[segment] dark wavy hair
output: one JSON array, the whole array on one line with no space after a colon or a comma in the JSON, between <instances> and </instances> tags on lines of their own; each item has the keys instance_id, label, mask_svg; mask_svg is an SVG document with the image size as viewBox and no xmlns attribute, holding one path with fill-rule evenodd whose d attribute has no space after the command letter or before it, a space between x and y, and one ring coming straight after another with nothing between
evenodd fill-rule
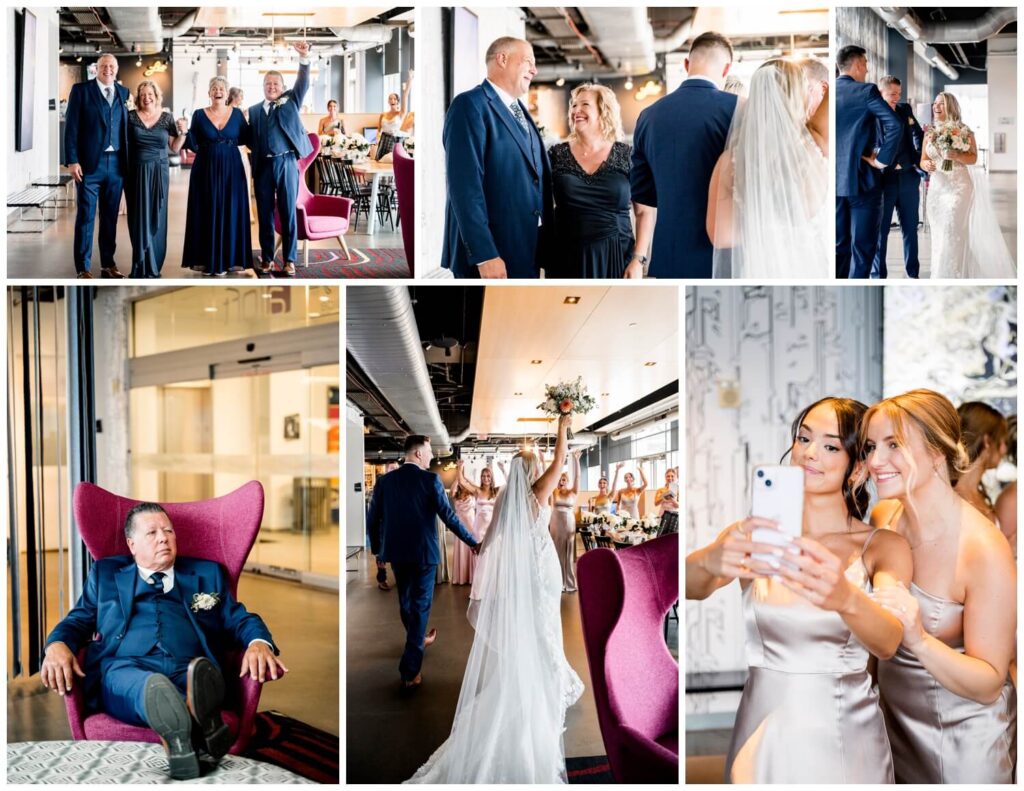
<instances>
[{"instance_id":1,"label":"dark wavy hair","mask_svg":"<svg viewBox=\"0 0 1024 791\"><path fill-rule=\"evenodd\" d=\"M968 455L969 462L973 465L985 449L985 439L997 447L1009 436L1009 425L1002 413L985 403L971 400L960 405L957 409L961 424L961 438ZM978 493L991 508L992 504L983 486L979 484Z\"/></svg>"},{"instance_id":2,"label":"dark wavy hair","mask_svg":"<svg viewBox=\"0 0 1024 791\"><path fill-rule=\"evenodd\" d=\"M853 399L828 396L814 402L803 409L792 423L790 448L784 453L780 461L785 460L790 454L800 429L809 413L820 405L827 404L831 405L836 416L841 443L848 456L848 463L843 482L842 492L848 515L848 520L865 518L869 502L869 494L863 483L853 481L853 476L857 463L861 458L859 436L861 423L868 408L865 404Z\"/></svg>"}]
</instances>

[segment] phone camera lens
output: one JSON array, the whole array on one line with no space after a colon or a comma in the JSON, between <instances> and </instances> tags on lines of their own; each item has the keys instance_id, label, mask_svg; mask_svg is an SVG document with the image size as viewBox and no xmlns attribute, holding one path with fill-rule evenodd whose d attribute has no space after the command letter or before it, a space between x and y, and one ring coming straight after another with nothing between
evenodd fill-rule
<instances>
[{"instance_id":1,"label":"phone camera lens","mask_svg":"<svg viewBox=\"0 0 1024 791\"><path fill-rule=\"evenodd\" d=\"M763 470L759 470L757 471L757 475L759 478L763 478L765 473L764 472Z\"/></svg>"},{"instance_id":2,"label":"phone camera lens","mask_svg":"<svg viewBox=\"0 0 1024 791\"><path fill-rule=\"evenodd\" d=\"M767 487L771 487L772 483L773 482L769 479L765 481L765 486Z\"/></svg>"}]
</instances>

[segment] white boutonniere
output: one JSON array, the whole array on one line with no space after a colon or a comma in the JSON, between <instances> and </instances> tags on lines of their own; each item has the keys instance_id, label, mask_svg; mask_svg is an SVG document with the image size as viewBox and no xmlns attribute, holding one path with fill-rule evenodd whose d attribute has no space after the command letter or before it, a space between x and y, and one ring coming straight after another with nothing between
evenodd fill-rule
<instances>
[{"instance_id":1,"label":"white boutonniere","mask_svg":"<svg viewBox=\"0 0 1024 791\"><path fill-rule=\"evenodd\" d=\"M909 118L908 120L908 124L912 126L913 124L914 126L915 122L913 118Z\"/></svg>"},{"instance_id":2,"label":"white boutonniere","mask_svg":"<svg viewBox=\"0 0 1024 791\"><path fill-rule=\"evenodd\" d=\"M282 97L274 102L276 108L280 108L285 105L288 101L288 97Z\"/></svg>"},{"instance_id":3,"label":"white boutonniere","mask_svg":"<svg viewBox=\"0 0 1024 791\"><path fill-rule=\"evenodd\" d=\"M206 611L211 609L220 603L221 597L219 593L195 593L192 599L191 608L193 612Z\"/></svg>"}]
</instances>

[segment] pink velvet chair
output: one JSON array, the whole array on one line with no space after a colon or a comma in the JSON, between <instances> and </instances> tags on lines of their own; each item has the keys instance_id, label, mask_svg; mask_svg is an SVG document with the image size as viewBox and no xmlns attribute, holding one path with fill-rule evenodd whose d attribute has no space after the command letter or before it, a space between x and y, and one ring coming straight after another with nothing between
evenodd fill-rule
<instances>
[{"instance_id":1,"label":"pink velvet chair","mask_svg":"<svg viewBox=\"0 0 1024 791\"><path fill-rule=\"evenodd\" d=\"M332 238L337 238L348 260L352 259L344 237L349 228L349 220L354 200L345 197L313 194L307 188L305 176L306 172L320 152L320 141L318 135L309 132L309 136L313 151L297 162L299 172L296 217L297 239L303 241L302 252L304 266L308 266L308 242ZM281 224L279 214L275 206L275 229L278 235L277 247L281 245Z\"/></svg>"},{"instance_id":2,"label":"pink velvet chair","mask_svg":"<svg viewBox=\"0 0 1024 791\"><path fill-rule=\"evenodd\" d=\"M260 528L264 506L264 491L260 482L252 481L229 494L208 500L182 503L162 503L175 528L178 555L217 561L228 573L232 595L236 595L239 576ZM127 513L138 501L122 497L90 483L79 483L73 494L74 517L84 543L94 559L129 554L124 535L124 524ZM232 734L231 754L242 754L252 735L262 686L248 677L238 679L242 649L228 656L218 657L224 670L226 690L223 717ZM86 711L84 685L76 684L65 702L73 740L160 742L158 735L150 729L127 724L101 712L90 714ZM84 648L77 657L84 664Z\"/></svg>"},{"instance_id":3,"label":"pink velvet chair","mask_svg":"<svg viewBox=\"0 0 1024 791\"><path fill-rule=\"evenodd\" d=\"M578 583L583 632L599 723L612 773L618 783L678 783L679 709L679 668L664 642L662 628L665 615L678 598L678 534L672 534L623 550L593 549L578 559Z\"/></svg>"},{"instance_id":4,"label":"pink velvet chair","mask_svg":"<svg viewBox=\"0 0 1024 791\"><path fill-rule=\"evenodd\" d=\"M403 241L410 277L414 277L414 262L415 202L415 171L414 160L409 156L400 142L393 149L393 161L396 187L398 195L399 215L406 220L401 224Z\"/></svg>"}]
</instances>

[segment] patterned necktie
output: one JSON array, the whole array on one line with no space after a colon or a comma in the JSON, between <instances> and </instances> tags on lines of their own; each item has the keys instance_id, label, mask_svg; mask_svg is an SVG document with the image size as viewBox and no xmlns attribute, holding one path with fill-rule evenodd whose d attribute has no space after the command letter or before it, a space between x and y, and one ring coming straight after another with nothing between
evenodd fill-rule
<instances>
[{"instance_id":1,"label":"patterned necktie","mask_svg":"<svg viewBox=\"0 0 1024 791\"><path fill-rule=\"evenodd\" d=\"M525 132L529 133L529 126L518 100L514 100L510 105L510 109L518 122Z\"/></svg>"},{"instance_id":2,"label":"patterned necktie","mask_svg":"<svg viewBox=\"0 0 1024 791\"><path fill-rule=\"evenodd\" d=\"M164 586L163 581L166 575L164 572L154 572L149 579L148 583L156 592L161 594L164 593Z\"/></svg>"},{"instance_id":3,"label":"patterned necktie","mask_svg":"<svg viewBox=\"0 0 1024 791\"><path fill-rule=\"evenodd\" d=\"M112 91L112 87L104 87L104 93L105 99L109 107L112 103L113 99Z\"/></svg>"}]
</instances>

